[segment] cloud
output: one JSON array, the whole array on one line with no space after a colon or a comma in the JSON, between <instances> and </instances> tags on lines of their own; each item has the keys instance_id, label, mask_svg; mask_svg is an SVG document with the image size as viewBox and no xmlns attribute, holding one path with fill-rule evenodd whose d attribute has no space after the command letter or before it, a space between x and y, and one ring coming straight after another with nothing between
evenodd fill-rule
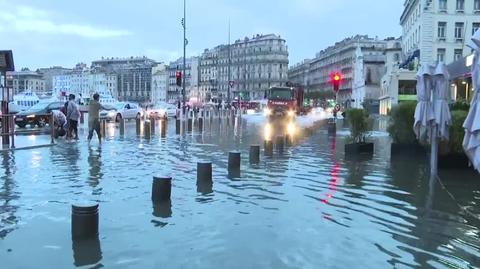
<instances>
[{"instance_id":1,"label":"cloud","mask_svg":"<svg viewBox=\"0 0 480 269\"><path fill-rule=\"evenodd\" d=\"M50 13L46 11L37 9L27 6L18 6L11 10L8 10L8 7L0 5L0 9L5 11L0 13L0 22L1 26L0 31L10 31L24 33L60 34L74 35L86 38L108 38L126 36L131 34L129 31L108 29L90 25L70 23L58 23L53 21Z\"/></svg>"}]
</instances>

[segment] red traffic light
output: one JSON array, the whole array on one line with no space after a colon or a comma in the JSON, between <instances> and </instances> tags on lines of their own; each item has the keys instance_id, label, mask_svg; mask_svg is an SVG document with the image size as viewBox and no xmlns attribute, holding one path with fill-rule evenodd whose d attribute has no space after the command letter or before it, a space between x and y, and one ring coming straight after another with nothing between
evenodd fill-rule
<instances>
[{"instance_id":1,"label":"red traffic light","mask_svg":"<svg viewBox=\"0 0 480 269\"><path fill-rule=\"evenodd\" d=\"M340 73L336 72L331 75L331 78L333 86L335 92L337 92L339 91L340 83L342 79L342 75Z\"/></svg>"},{"instance_id":2,"label":"red traffic light","mask_svg":"<svg viewBox=\"0 0 480 269\"><path fill-rule=\"evenodd\" d=\"M182 84L182 75L181 71L176 71L176 84L177 86L181 86Z\"/></svg>"}]
</instances>

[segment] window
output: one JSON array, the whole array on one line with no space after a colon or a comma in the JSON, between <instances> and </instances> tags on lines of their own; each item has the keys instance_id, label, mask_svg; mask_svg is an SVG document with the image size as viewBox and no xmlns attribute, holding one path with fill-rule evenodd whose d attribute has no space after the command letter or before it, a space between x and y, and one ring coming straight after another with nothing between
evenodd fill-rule
<instances>
[{"instance_id":1,"label":"window","mask_svg":"<svg viewBox=\"0 0 480 269\"><path fill-rule=\"evenodd\" d=\"M438 50L437 48L437 61L439 62L443 62L445 57L445 51L447 51L443 48L439 48Z\"/></svg>"},{"instance_id":2,"label":"window","mask_svg":"<svg viewBox=\"0 0 480 269\"><path fill-rule=\"evenodd\" d=\"M474 35L476 31L480 28L480 23L472 23L472 36Z\"/></svg>"},{"instance_id":3,"label":"window","mask_svg":"<svg viewBox=\"0 0 480 269\"><path fill-rule=\"evenodd\" d=\"M474 11L480 11L480 0L474 0Z\"/></svg>"},{"instance_id":4,"label":"window","mask_svg":"<svg viewBox=\"0 0 480 269\"><path fill-rule=\"evenodd\" d=\"M455 38L458 39L462 39L463 37L464 28L464 24L463 22L459 23L457 23L459 22L455 23Z\"/></svg>"},{"instance_id":5,"label":"window","mask_svg":"<svg viewBox=\"0 0 480 269\"><path fill-rule=\"evenodd\" d=\"M447 0L439 0L439 9L442 11L446 11L447 9Z\"/></svg>"},{"instance_id":6,"label":"window","mask_svg":"<svg viewBox=\"0 0 480 269\"><path fill-rule=\"evenodd\" d=\"M438 38L440 38L444 39L446 36L446 24L448 23L444 22L438 22Z\"/></svg>"},{"instance_id":7,"label":"window","mask_svg":"<svg viewBox=\"0 0 480 269\"><path fill-rule=\"evenodd\" d=\"M454 52L454 61L460 60L462 58L463 50L461 49L455 49Z\"/></svg>"},{"instance_id":8,"label":"window","mask_svg":"<svg viewBox=\"0 0 480 269\"><path fill-rule=\"evenodd\" d=\"M464 9L464 0L457 0L456 5L456 10L459 11L463 11Z\"/></svg>"}]
</instances>

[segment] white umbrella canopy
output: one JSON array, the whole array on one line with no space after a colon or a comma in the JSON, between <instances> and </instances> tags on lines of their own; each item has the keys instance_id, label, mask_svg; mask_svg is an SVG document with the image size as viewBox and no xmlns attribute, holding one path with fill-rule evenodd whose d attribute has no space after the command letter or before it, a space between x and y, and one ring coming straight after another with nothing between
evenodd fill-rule
<instances>
[{"instance_id":1,"label":"white umbrella canopy","mask_svg":"<svg viewBox=\"0 0 480 269\"><path fill-rule=\"evenodd\" d=\"M449 128L451 124L451 115L450 110L448 105L449 89L449 74L446 65L443 63L439 63L436 68L434 74L433 78L434 84L434 89L435 93L433 102L434 120L438 127L436 136L443 140L449 140Z\"/></svg>"},{"instance_id":2,"label":"white umbrella canopy","mask_svg":"<svg viewBox=\"0 0 480 269\"><path fill-rule=\"evenodd\" d=\"M477 31L472 38L471 42L467 45L475 50L474 57L474 61L472 67L472 80L475 91L472 100L469 112L463 126L465 129L465 135L463 143L463 147L466 154L476 170L480 172L480 99L480 94L477 92L480 88L480 31Z\"/></svg>"},{"instance_id":3,"label":"white umbrella canopy","mask_svg":"<svg viewBox=\"0 0 480 269\"><path fill-rule=\"evenodd\" d=\"M431 91L433 83L432 77L433 71L431 67L427 65L422 65L418 71L416 76L417 78L417 83L416 87L417 91L417 105L415 111L414 131L418 139L423 141L430 138L430 130L435 118L434 113L433 106L431 100Z\"/></svg>"}]
</instances>

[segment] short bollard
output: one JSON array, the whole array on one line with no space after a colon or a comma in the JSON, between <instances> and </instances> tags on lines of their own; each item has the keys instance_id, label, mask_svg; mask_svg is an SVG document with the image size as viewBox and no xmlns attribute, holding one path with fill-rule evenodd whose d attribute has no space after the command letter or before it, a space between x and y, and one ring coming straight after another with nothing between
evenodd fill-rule
<instances>
[{"instance_id":1,"label":"short bollard","mask_svg":"<svg viewBox=\"0 0 480 269\"><path fill-rule=\"evenodd\" d=\"M329 120L327 127L328 125L328 134L336 134L336 123L332 121L331 123Z\"/></svg>"},{"instance_id":2,"label":"short bollard","mask_svg":"<svg viewBox=\"0 0 480 269\"><path fill-rule=\"evenodd\" d=\"M199 131L202 132L203 132L203 124L204 126L203 118L199 118L198 121Z\"/></svg>"},{"instance_id":3,"label":"short bollard","mask_svg":"<svg viewBox=\"0 0 480 269\"><path fill-rule=\"evenodd\" d=\"M188 132L192 132L193 119L191 118L190 117L187 121L187 130Z\"/></svg>"},{"instance_id":4,"label":"short bollard","mask_svg":"<svg viewBox=\"0 0 480 269\"><path fill-rule=\"evenodd\" d=\"M120 136L121 135L122 137L125 133L125 119L123 118L122 117L119 121Z\"/></svg>"},{"instance_id":5,"label":"short bollard","mask_svg":"<svg viewBox=\"0 0 480 269\"><path fill-rule=\"evenodd\" d=\"M154 203L158 203L162 202L169 201L171 197L171 184L172 178L170 177L153 177L152 188L152 200Z\"/></svg>"},{"instance_id":6,"label":"short bollard","mask_svg":"<svg viewBox=\"0 0 480 269\"><path fill-rule=\"evenodd\" d=\"M141 134L141 119L137 118L136 121L136 134L139 135Z\"/></svg>"},{"instance_id":7,"label":"short bollard","mask_svg":"<svg viewBox=\"0 0 480 269\"><path fill-rule=\"evenodd\" d=\"M100 129L101 137L105 138L106 136L106 120L101 120L100 123Z\"/></svg>"},{"instance_id":8,"label":"short bollard","mask_svg":"<svg viewBox=\"0 0 480 269\"><path fill-rule=\"evenodd\" d=\"M165 201L156 203L154 201L152 204L153 210L152 215L156 217L163 218L168 218L172 216L171 201L169 200Z\"/></svg>"},{"instance_id":9,"label":"short bollard","mask_svg":"<svg viewBox=\"0 0 480 269\"><path fill-rule=\"evenodd\" d=\"M181 120L177 118L176 121L176 133L177 135L181 133Z\"/></svg>"},{"instance_id":10,"label":"short bollard","mask_svg":"<svg viewBox=\"0 0 480 269\"><path fill-rule=\"evenodd\" d=\"M250 164L258 164L260 161L260 146L258 145L251 145L250 147L249 156Z\"/></svg>"},{"instance_id":11,"label":"short bollard","mask_svg":"<svg viewBox=\"0 0 480 269\"><path fill-rule=\"evenodd\" d=\"M238 171L240 170L241 158L241 153L237 151L231 151L230 153L229 151L228 166L228 170L231 171Z\"/></svg>"},{"instance_id":12,"label":"short bollard","mask_svg":"<svg viewBox=\"0 0 480 269\"><path fill-rule=\"evenodd\" d=\"M72 205L71 220L71 231L73 239L85 239L94 238L98 236L99 217L98 212L98 204L90 206L80 206Z\"/></svg>"},{"instance_id":13,"label":"short bollard","mask_svg":"<svg viewBox=\"0 0 480 269\"><path fill-rule=\"evenodd\" d=\"M288 134L285 136L285 142L287 146L291 146L293 142L292 136Z\"/></svg>"},{"instance_id":14,"label":"short bollard","mask_svg":"<svg viewBox=\"0 0 480 269\"><path fill-rule=\"evenodd\" d=\"M198 162L197 165L197 181L212 181L212 163L210 162Z\"/></svg>"},{"instance_id":15,"label":"short bollard","mask_svg":"<svg viewBox=\"0 0 480 269\"><path fill-rule=\"evenodd\" d=\"M151 124L150 120L146 120L144 123L144 135L145 139L150 139L151 137Z\"/></svg>"},{"instance_id":16,"label":"short bollard","mask_svg":"<svg viewBox=\"0 0 480 269\"><path fill-rule=\"evenodd\" d=\"M161 120L160 123L160 133L162 138L166 137L167 121L165 120Z\"/></svg>"},{"instance_id":17,"label":"short bollard","mask_svg":"<svg viewBox=\"0 0 480 269\"><path fill-rule=\"evenodd\" d=\"M276 142L275 140L276 148L279 150L283 150L285 142L285 137L283 136L276 136Z\"/></svg>"},{"instance_id":18,"label":"short bollard","mask_svg":"<svg viewBox=\"0 0 480 269\"><path fill-rule=\"evenodd\" d=\"M264 151L265 155L272 155L273 153L273 141L269 140L265 140L264 143Z\"/></svg>"},{"instance_id":19,"label":"short bollard","mask_svg":"<svg viewBox=\"0 0 480 269\"><path fill-rule=\"evenodd\" d=\"M156 121L155 117L151 117L150 121L151 127L151 134L154 135L155 135L156 129Z\"/></svg>"}]
</instances>

